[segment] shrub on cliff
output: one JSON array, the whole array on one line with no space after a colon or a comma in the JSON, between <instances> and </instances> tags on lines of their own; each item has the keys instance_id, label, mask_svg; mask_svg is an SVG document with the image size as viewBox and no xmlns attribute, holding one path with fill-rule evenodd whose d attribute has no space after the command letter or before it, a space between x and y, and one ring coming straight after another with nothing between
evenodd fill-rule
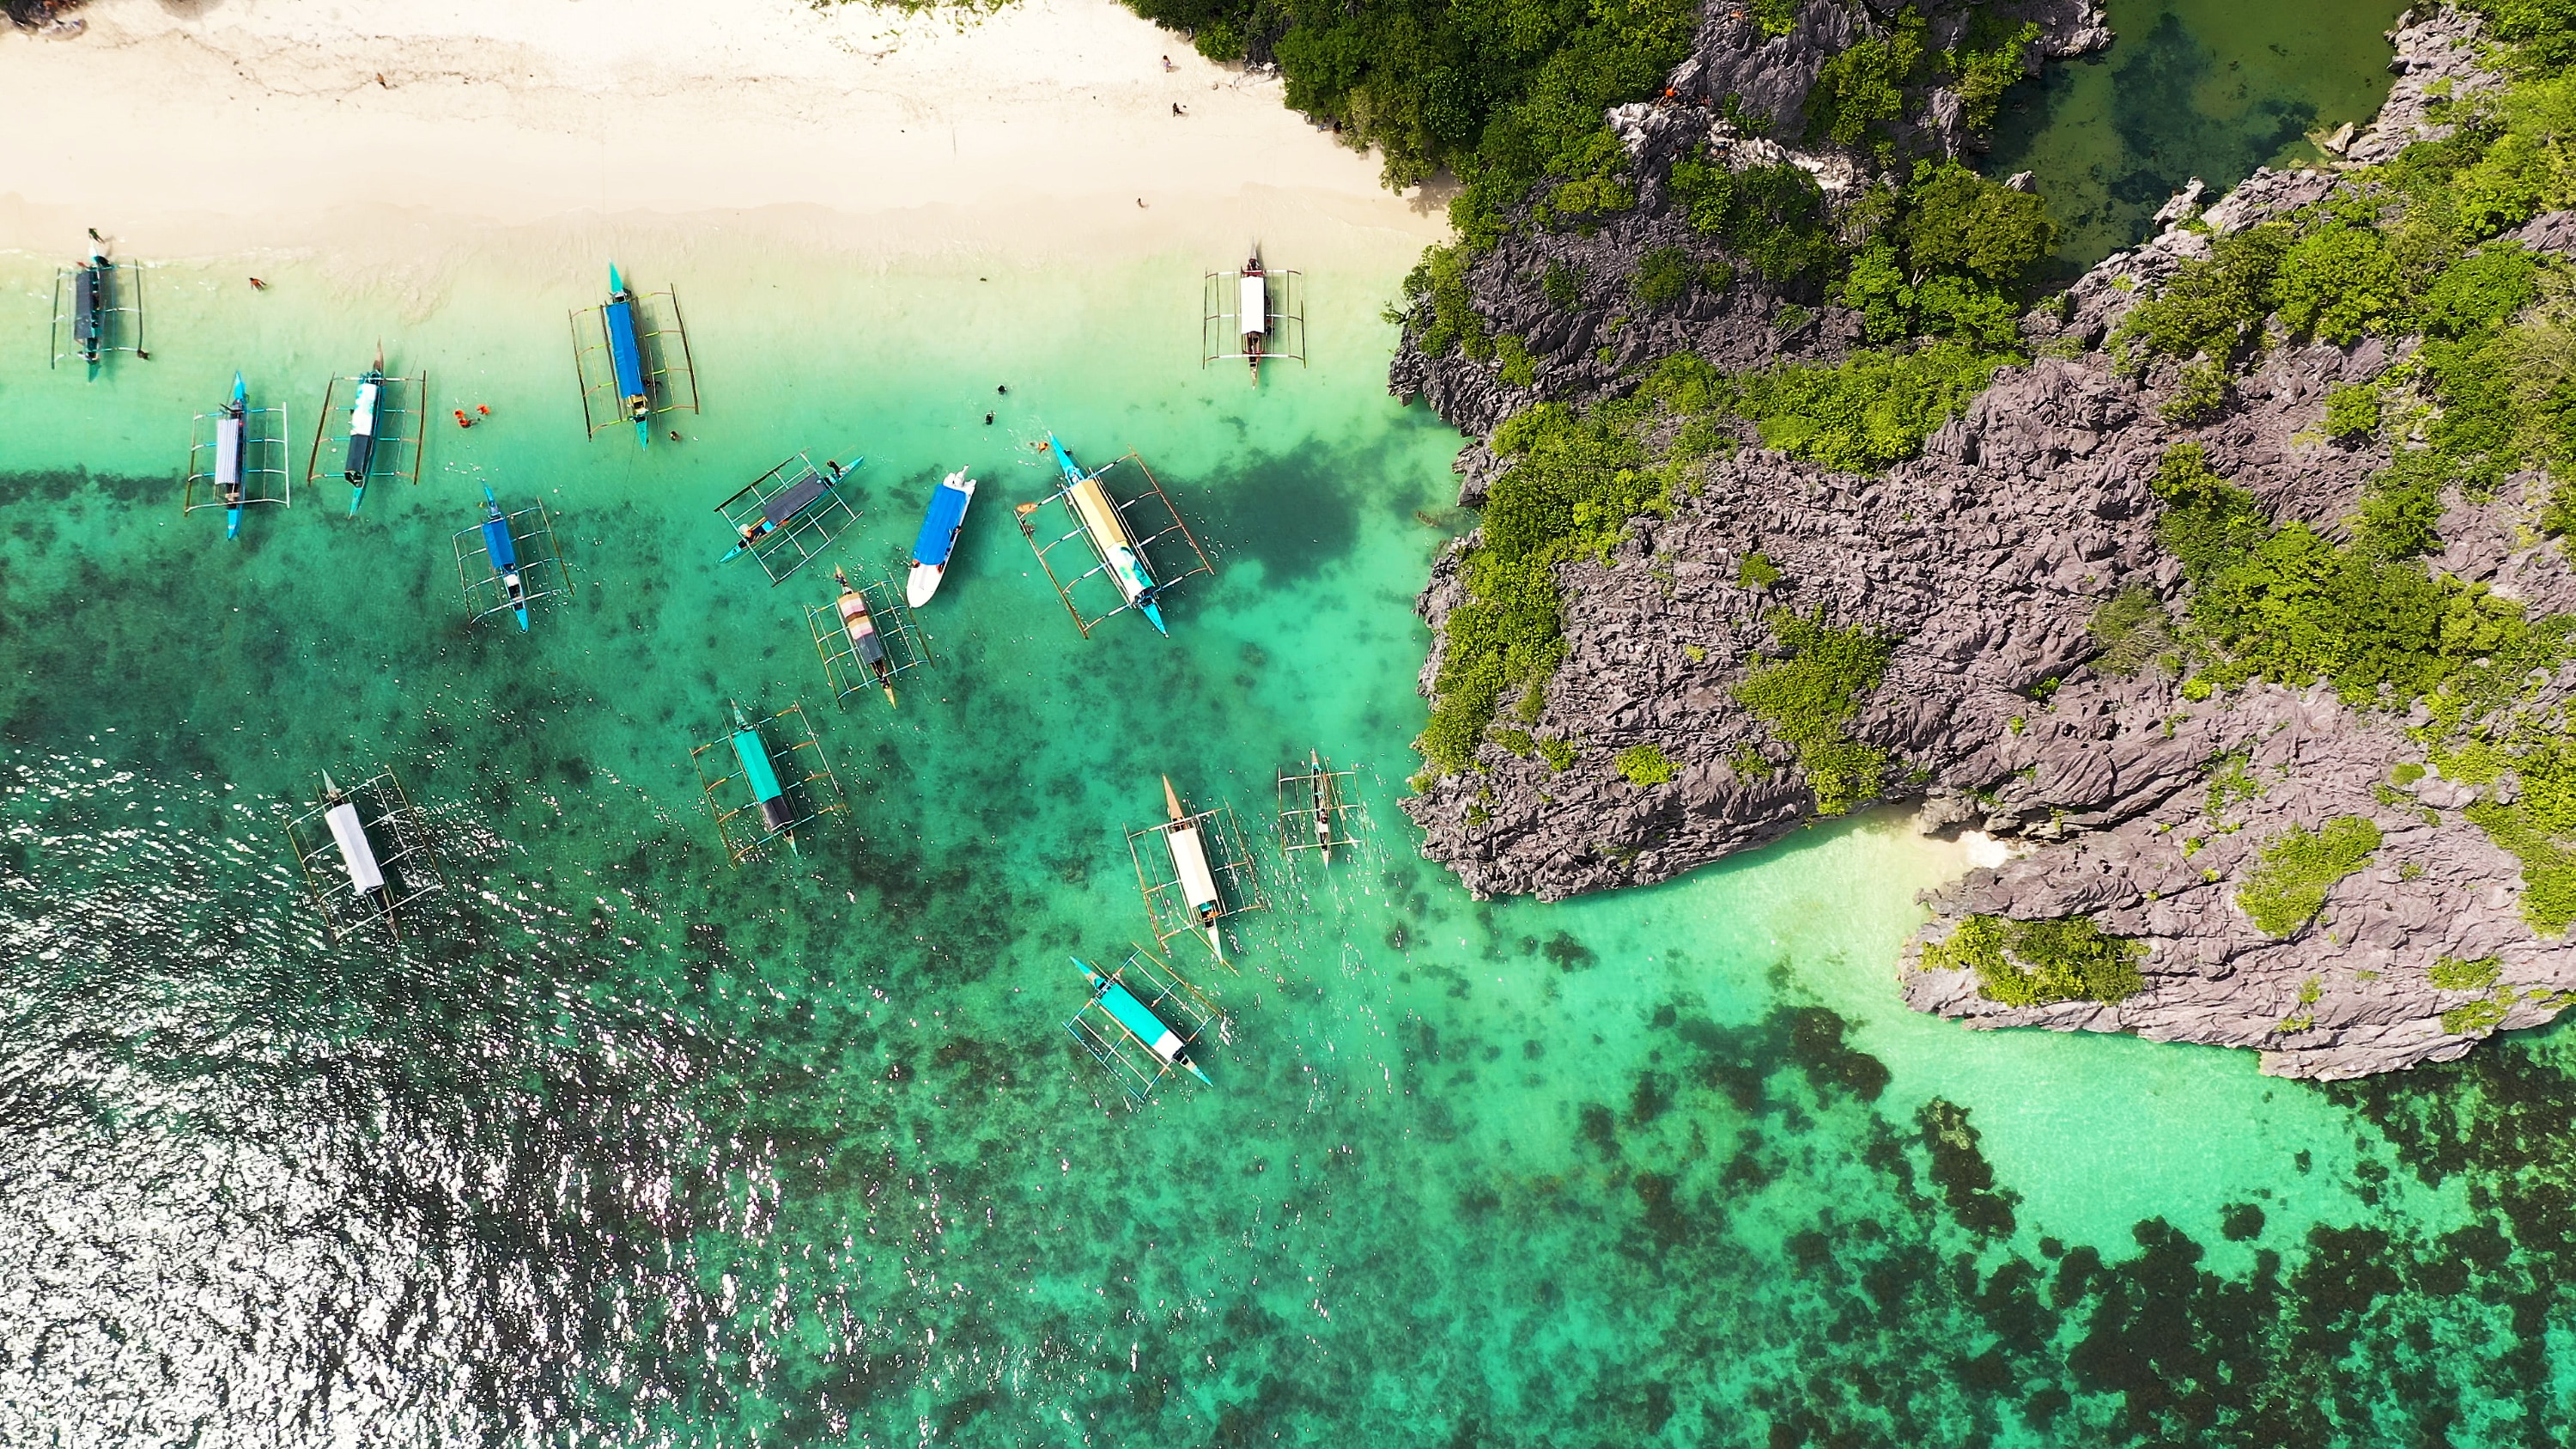
<instances>
[{"instance_id":1,"label":"shrub on cliff","mask_svg":"<svg viewBox=\"0 0 2576 1449\"><path fill-rule=\"evenodd\" d=\"M1493 450L1511 462L1486 495L1480 539L1461 565L1466 598L1444 624L1441 665L1434 679L1432 714L1418 743L1431 778L1469 770L1507 691L1521 691L1523 724L1536 721L1540 692L1563 656L1562 621L1554 567L1585 554L1604 558L1634 516L1665 509L1671 474L1644 448L1641 423L1657 405L1651 397L1607 401L1584 413L1560 404L1541 404L1511 418L1495 433Z\"/></svg>"},{"instance_id":2,"label":"shrub on cliff","mask_svg":"<svg viewBox=\"0 0 2576 1449\"><path fill-rule=\"evenodd\" d=\"M1668 184L1696 230L1718 238L1770 282L1782 282L1826 270L1841 254L1822 189L1808 172L1792 163L1734 171L1694 156L1674 163Z\"/></svg>"},{"instance_id":3,"label":"shrub on cliff","mask_svg":"<svg viewBox=\"0 0 2576 1449\"><path fill-rule=\"evenodd\" d=\"M1765 615L1781 647L1777 654L1757 661L1732 691L1737 701L1764 723L1773 737L1795 749L1821 816L1838 816L1880 794L1891 758L1885 751L1855 740L1846 729L1862 698L1879 686L1894 644L1861 626L1840 630L1780 608Z\"/></svg>"},{"instance_id":4,"label":"shrub on cliff","mask_svg":"<svg viewBox=\"0 0 2576 1449\"><path fill-rule=\"evenodd\" d=\"M2152 296L2133 306L2114 335L2114 347L2133 356L2141 350L2186 359L2205 354L2224 364L2260 343L2261 325L2272 309L2280 266L2293 241L2287 226L2264 225L2217 239L2211 257L2187 263Z\"/></svg>"},{"instance_id":5,"label":"shrub on cliff","mask_svg":"<svg viewBox=\"0 0 2576 1449\"><path fill-rule=\"evenodd\" d=\"M1945 940L1925 945L1920 962L1924 969L1973 970L1980 980L1980 995L2009 1007L2031 1007L2075 1000L2118 1002L2144 989L2139 963L2147 953L2144 942L2104 934L2089 917L2031 921L1976 914L1962 920Z\"/></svg>"},{"instance_id":6,"label":"shrub on cliff","mask_svg":"<svg viewBox=\"0 0 2576 1449\"><path fill-rule=\"evenodd\" d=\"M2236 899L2259 930L2277 938L2286 938L2305 926L2322 908L2333 886L2364 866L2383 841L2379 826L2364 817L2346 816L2329 820L2316 833L2297 826L2261 847L2257 864Z\"/></svg>"},{"instance_id":7,"label":"shrub on cliff","mask_svg":"<svg viewBox=\"0 0 2576 1449\"><path fill-rule=\"evenodd\" d=\"M1734 381L1733 408L1756 423L1765 445L1827 467L1860 472L1875 471L1919 454L1925 437L1962 410L2008 359L1948 341L1908 351L1857 351L1835 366L1782 366L1744 374Z\"/></svg>"}]
</instances>

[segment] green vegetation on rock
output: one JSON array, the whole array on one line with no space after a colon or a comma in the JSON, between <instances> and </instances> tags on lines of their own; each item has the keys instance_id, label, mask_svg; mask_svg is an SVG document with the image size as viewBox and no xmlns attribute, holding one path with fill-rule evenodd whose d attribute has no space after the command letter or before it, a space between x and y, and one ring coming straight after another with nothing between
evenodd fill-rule
<instances>
[{"instance_id":1,"label":"green vegetation on rock","mask_svg":"<svg viewBox=\"0 0 2576 1449\"><path fill-rule=\"evenodd\" d=\"M2500 978L2500 959L2492 955L2473 959L2464 959L2445 955L2438 958L2428 973L2430 984L2441 990L2483 992L2494 986Z\"/></svg>"},{"instance_id":2,"label":"green vegetation on rock","mask_svg":"<svg viewBox=\"0 0 2576 1449\"><path fill-rule=\"evenodd\" d=\"M1604 559L1633 516L1666 511L1674 460L1651 458L1641 436L1659 404L1650 394L1604 402L1584 412L1558 404L1541 404L1513 417L1494 435L1494 451L1511 462L1486 496L1480 538L1461 564L1467 597L1447 618L1431 717L1419 742L1433 778L1469 769L1506 690L1537 691L1554 672L1563 650L1560 598L1553 571L1558 564L1586 555Z\"/></svg>"},{"instance_id":3,"label":"green vegetation on rock","mask_svg":"<svg viewBox=\"0 0 2576 1449\"><path fill-rule=\"evenodd\" d=\"M1632 785L1642 789L1669 783L1679 775L1678 766L1668 759L1657 745L1647 743L1621 750L1614 759L1615 768Z\"/></svg>"},{"instance_id":4,"label":"green vegetation on rock","mask_svg":"<svg viewBox=\"0 0 2576 1449\"><path fill-rule=\"evenodd\" d=\"M2237 901L2258 928L2275 938L2293 935L2317 915L2334 885L2363 867L2382 842L2382 831L2365 817L2347 816L2329 820L2315 833L2298 826L2260 847L2257 866L2237 895Z\"/></svg>"},{"instance_id":5,"label":"green vegetation on rock","mask_svg":"<svg viewBox=\"0 0 2576 1449\"><path fill-rule=\"evenodd\" d=\"M2144 989L2139 963L2147 953L2144 942L2104 934L2090 917L2025 922L1991 915L1973 915L1963 919L1945 940L1925 945L1921 959L1924 969L1973 970L1980 980L1980 994L2005 1006L2028 1007L2078 1000L2116 1003Z\"/></svg>"},{"instance_id":6,"label":"green vegetation on rock","mask_svg":"<svg viewBox=\"0 0 2576 1449\"><path fill-rule=\"evenodd\" d=\"M1780 653L1757 662L1732 690L1737 701L1761 720L1775 738L1795 749L1821 816L1837 816L1880 794L1891 759L1885 751L1852 738L1846 726L1864 697L1880 684L1893 644L1859 626L1843 630L1830 629L1821 621L1776 608L1765 616L1780 643Z\"/></svg>"}]
</instances>

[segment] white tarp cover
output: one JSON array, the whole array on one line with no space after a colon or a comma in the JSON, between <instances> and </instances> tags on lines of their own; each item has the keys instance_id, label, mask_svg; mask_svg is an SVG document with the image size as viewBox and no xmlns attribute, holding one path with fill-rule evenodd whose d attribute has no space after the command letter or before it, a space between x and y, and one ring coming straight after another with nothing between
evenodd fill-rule
<instances>
[{"instance_id":1,"label":"white tarp cover","mask_svg":"<svg viewBox=\"0 0 2576 1449\"><path fill-rule=\"evenodd\" d=\"M384 888L385 882L370 843L366 836L354 803L344 801L326 811L325 819L337 845L355 894L362 895Z\"/></svg>"},{"instance_id":2,"label":"white tarp cover","mask_svg":"<svg viewBox=\"0 0 2576 1449\"><path fill-rule=\"evenodd\" d=\"M244 420L226 416L217 418L216 437L215 480L220 487L238 484L242 478L242 463Z\"/></svg>"},{"instance_id":3,"label":"white tarp cover","mask_svg":"<svg viewBox=\"0 0 2576 1449\"><path fill-rule=\"evenodd\" d=\"M372 382L359 384L351 416L350 430L354 434L372 434L375 423L376 407L380 385Z\"/></svg>"},{"instance_id":4,"label":"white tarp cover","mask_svg":"<svg viewBox=\"0 0 2576 1449\"><path fill-rule=\"evenodd\" d=\"M1247 337L1266 334L1267 324L1266 278L1258 273L1241 276L1239 312L1241 333Z\"/></svg>"},{"instance_id":5,"label":"white tarp cover","mask_svg":"<svg viewBox=\"0 0 2576 1449\"><path fill-rule=\"evenodd\" d=\"M1180 883L1194 912L1219 904L1219 897L1197 829L1192 827L1174 827L1167 830L1167 837Z\"/></svg>"}]
</instances>

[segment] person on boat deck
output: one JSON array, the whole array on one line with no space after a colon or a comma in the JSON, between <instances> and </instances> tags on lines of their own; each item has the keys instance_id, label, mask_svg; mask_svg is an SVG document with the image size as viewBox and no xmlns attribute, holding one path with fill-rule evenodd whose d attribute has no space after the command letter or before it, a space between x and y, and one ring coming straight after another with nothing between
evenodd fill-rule
<instances>
[{"instance_id":1,"label":"person on boat deck","mask_svg":"<svg viewBox=\"0 0 2576 1449\"><path fill-rule=\"evenodd\" d=\"M738 530L744 542L749 543L771 531L776 527L774 521L764 518L754 525L741 525Z\"/></svg>"}]
</instances>

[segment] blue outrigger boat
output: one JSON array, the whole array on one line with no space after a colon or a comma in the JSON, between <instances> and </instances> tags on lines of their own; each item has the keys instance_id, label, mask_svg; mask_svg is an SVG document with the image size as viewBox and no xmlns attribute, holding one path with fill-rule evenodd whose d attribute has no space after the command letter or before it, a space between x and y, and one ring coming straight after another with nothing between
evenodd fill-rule
<instances>
[{"instance_id":1,"label":"blue outrigger boat","mask_svg":"<svg viewBox=\"0 0 2576 1449\"><path fill-rule=\"evenodd\" d=\"M215 448L214 481L226 503L226 539L238 539L246 498L244 462L248 409L245 379L237 370L230 398L215 420Z\"/></svg>"},{"instance_id":2,"label":"blue outrigger boat","mask_svg":"<svg viewBox=\"0 0 2576 1449\"><path fill-rule=\"evenodd\" d=\"M483 489L486 502L485 516L480 525L485 548L522 633L530 630L527 586L521 571L508 517L499 507L493 490L488 485Z\"/></svg>"},{"instance_id":3,"label":"blue outrigger boat","mask_svg":"<svg viewBox=\"0 0 2576 1449\"><path fill-rule=\"evenodd\" d=\"M611 294L602 314L615 388L634 426L639 446L651 446L652 406L635 312L635 299L614 262L610 263Z\"/></svg>"},{"instance_id":4,"label":"blue outrigger boat","mask_svg":"<svg viewBox=\"0 0 2576 1449\"><path fill-rule=\"evenodd\" d=\"M1135 606L1161 635L1169 635L1157 602L1158 587L1120 512L1099 482L1099 472L1086 472L1077 465L1059 440L1050 432L1047 444L1063 475L1065 500L1101 555L1112 580L1126 603Z\"/></svg>"},{"instance_id":5,"label":"blue outrigger boat","mask_svg":"<svg viewBox=\"0 0 2576 1449\"><path fill-rule=\"evenodd\" d=\"M933 499L915 543L907 583L907 601L912 608L925 605L937 592L962 530L962 524L978 483L962 468L946 476L934 492Z\"/></svg>"},{"instance_id":6,"label":"blue outrigger boat","mask_svg":"<svg viewBox=\"0 0 2576 1449\"><path fill-rule=\"evenodd\" d=\"M385 385L383 349L380 344L373 366L358 378L350 416L348 442L343 478L353 487L349 513L353 517L359 512L374 460L379 409Z\"/></svg>"},{"instance_id":7,"label":"blue outrigger boat","mask_svg":"<svg viewBox=\"0 0 2576 1449\"><path fill-rule=\"evenodd\" d=\"M1090 998L1065 1027L1100 1063L1114 1071L1130 1098L1141 1102L1170 1070L1177 1067L1208 1086L1214 1085L1193 1058L1196 1036L1217 1013L1211 1004L1175 975L1157 975L1144 952L1135 952L1118 971L1104 974L1079 958L1070 958L1091 989ZM1141 997L1122 979L1132 970L1153 992L1150 1000ZM1168 1010L1180 1022L1168 1021L1162 1013Z\"/></svg>"}]
</instances>

